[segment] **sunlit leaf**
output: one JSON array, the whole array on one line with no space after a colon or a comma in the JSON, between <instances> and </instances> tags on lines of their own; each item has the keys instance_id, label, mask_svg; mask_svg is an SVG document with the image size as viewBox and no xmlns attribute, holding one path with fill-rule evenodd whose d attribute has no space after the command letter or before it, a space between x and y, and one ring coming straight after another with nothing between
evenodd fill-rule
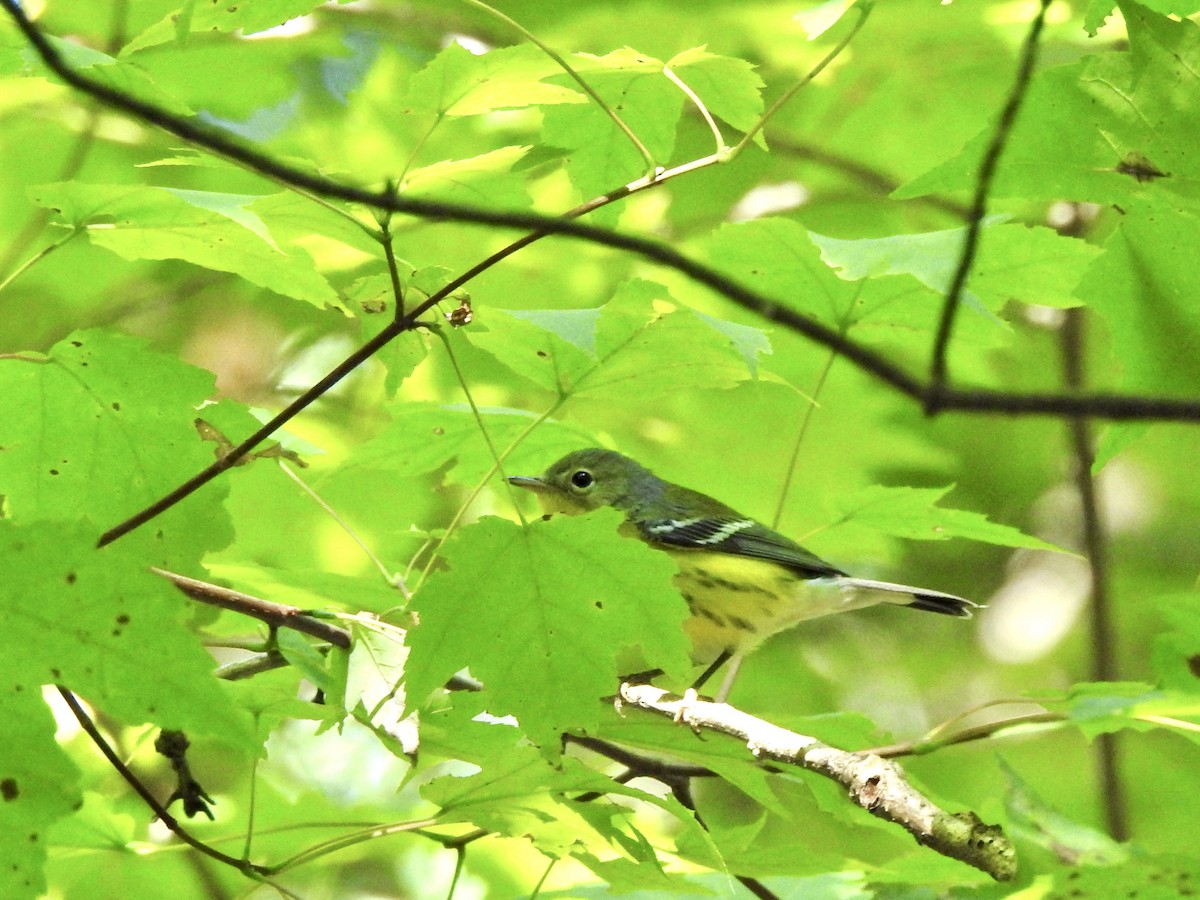
<instances>
[{"instance_id":1,"label":"sunlit leaf","mask_svg":"<svg viewBox=\"0 0 1200 900\"><path fill-rule=\"evenodd\" d=\"M1034 76L1008 142L992 188L994 195L1079 200L1122 205L1141 199L1163 196L1166 203L1194 207L1200 192L1200 164L1184 147L1200 122L1200 30L1192 21L1175 21L1150 11L1149 5L1127 3L1120 5L1129 31L1130 52L1091 55L1076 63L1050 68ZM956 156L904 186L896 195L906 197L973 186L980 158L991 136L990 126ZM1145 177L1129 165L1133 159L1145 161L1137 169L1161 175Z\"/></svg>"},{"instance_id":2,"label":"sunlit leaf","mask_svg":"<svg viewBox=\"0 0 1200 900\"><path fill-rule=\"evenodd\" d=\"M606 104L615 111L647 150L656 166L669 165L674 148L676 125L686 97L662 72L662 62L626 49L598 57L581 54L571 60ZM568 151L566 169L573 184L585 201L615 189L640 176L648 174L649 164L633 142L594 101L583 105L557 105L544 109L543 141ZM621 207L608 205L591 214L589 219L599 224L614 224ZM567 76L558 76L554 81L567 84Z\"/></svg>"},{"instance_id":3,"label":"sunlit leaf","mask_svg":"<svg viewBox=\"0 0 1200 900\"><path fill-rule=\"evenodd\" d=\"M875 485L849 496L836 498L832 503L841 514L835 526L862 526L900 537L918 540L942 540L960 538L1007 546L1046 550L1062 549L1011 527L989 521L986 516L970 511L940 507L935 504L954 487L928 489Z\"/></svg>"},{"instance_id":4,"label":"sunlit leaf","mask_svg":"<svg viewBox=\"0 0 1200 900\"><path fill-rule=\"evenodd\" d=\"M857 317L856 299L858 291L854 286L839 278L822 259L808 232L795 222L783 219L764 219L733 225L725 225L717 231L709 253L713 262L743 283L787 307L812 316L825 323L837 327L848 327Z\"/></svg>"},{"instance_id":5,"label":"sunlit leaf","mask_svg":"<svg viewBox=\"0 0 1200 900\"><path fill-rule=\"evenodd\" d=\"M1176 594L1161 598L1157 605L1160 614L1170 629L1156 636L1152 652L1152 658L1163 687L1200 695L1200 611L1200 598L1195 594Z\"/></svg>"},{"instance_id":6,"label":"sunlit leaf","mask_svg":"<svg viewBox=\"0 0 1200 900\"><path fill-rule=\"evenodd\" d=\"M1074 863L1107 864L1123 862L1128 856L1128 850L1108 836L1095 829L1069 819L1048 805L1012 767L1002 762L1002 768L1009 782L1006 803L1015 829L1019 829L1022 835Z\"/></svg>"},{"instance_id":7,"label":"sunlit leaf","mask_svg":"<svg viewBox=\"0 0 1200 900\"><path fill-rule=\"evenodd\" d=\"M214 460L212 445L205 443L195 429L198 407L213 395L212 375L150 350L139 340L108 332L78 332L53 347L45 360L11 359L0 361L0 385L16 413L0 420L0 479L4 482L9 512L14 521L78 521L83 514L92 522L93 538L155 500ZM147 549L143 564L186 565L198 560L205 548L218 549L232 538L227 517L220 506L222 490L214 487L186 510L174 509L146 529L125 539ZM230 409L230 421L247 434L257 426L245 410Z\"/></svg>"},{"instance_id":8,"label":"sunlit leaf","mask_svg":"<svg viewBox=\"0 0 1200 900\"><path fill-rule=\"evenodd\" d=\"M482 430L498 448L506 449L524 434L535 433L537 438L516 448L506 461L506 469L513 474L526 474L543 471L547 463L571 450L594 444L596 439L585 429L551 420L538 423L539 417L529 411L491 407L481 407L482 426L468 405L404 403L392 410L392 422L369 442L360 446L344 469L364 469L378 472L382 477L407 477L434 472L451 461L448 478L457 484L474 485L496 464Z\"/></svg>"},{"instance_id":9,"label":"sunlit leaf","mask_svg":"<svg viewBox=\"0 0 1200 900\"><path fill-rule=\"evenodd\" d=\"M969 276L966 298L976 298L995 311L1011 300L1066 307L1080 305L1073 292L1086 266L1100 254L1097 248L1081 241L1064 237L1047 228L1028 228L1022 225L994 223L981 230L979 255ZM962 252L965 228L930 233L848 241L815 234L809 235L821 250L822 259L849 280L909 274L942 296L948 292Z\"/></svg>"},{"instance_id":10,"label":"sunlit leaf","mask_svg":"<svg viewBox=\"0 0 1200 900\"><path fill-rule=\"evenodd\" d=\"M189 33L210 31L231 32L239 29L251 34L265 30L312 11L321 0L259 0L253 3L240 0L216 0L216 2L198 2L183 4L183 13L173 13L147 28L126 46L124 52L128 53L174 40L185 40Z\"/></svg>"},{"instance_id":11,"label":"sunlit leaf","mask_svg":"<svg viewBox=\"0 0 1200 900\"><path fill-rule=\"evenodd\" d=\"M1191 297L1200 286L1200 276L1188 260L1186 248L1200 237L1200 214L1139 203L1131 209L1079 286L1082 298L1106 320L1117 361L1122 368L1125 383L1132 387L1174 393L1200 390L1200 370L1194 365L1195 349L1200 341L1200 326L1189 313Z\"/></svg>"},{"instance_id":12,"label":"sunlit leaf","mask_svg":"<svg viewBox=\"0 0 1200 900\"><path fill-rule=\"evenodd\" d=\"M437 58L413 77L403 100L410 111L423 111L441 115L470 116L501 109L514 109L537 105L586 102L583 95L569 87L542 81L548 76L561 72L557 65L536 48L529 45L493 50L483 55L475 55L457 43L451 43Z\"/></svg>"},{"instance_id":13,"label":"sunlit leaf","mask_svg":"<svg viewBox=\"0 0 1200 900\"><path fill-rule=\"evenodd\" d=\"M748 131L761 117L763 110L762 91L763 83L752 66L743 60L709 53L705 48L692 48L671 58L667 64L701 100L710 113L742 131ZM756 142L765 147L761 132L756 137Z\"/></svg>"},{"instance_id":14,"label":"sunlit leaf","mask_svg":"<svg viewBox=\"0 0 1200 900\"><path fill-rule=\"evenodd\" d=\"M523 177L511 173L512 166L521 160L529 148L515 146L502 148L473 158L456 160L445 160L411 170L402 183L403 192L411 197L430 198L480 207L493 206L515 209L528 207L529 201Z\"/></svg>"},{"instance_id":15,"label":"sunlit leaf","mask_svg":"<svg viewBox=\"0 0 1200 900\"><path fill-rule=\"evenodd\" d=\"M90 241L127 259L181 259L209 269L237 274L262 287L319 305L334 301L336 295L322 276L315 271L310 257L299 247L281 249L270 242L262 224L246 207L257 198L245 197L232 202L229 195L210 196L206 204L198 203L199 192L181 192L151 187L73 183L42 185L30 191L34 201L57 212L70 226L84 229Z\"/></svg>"}]
</instances>

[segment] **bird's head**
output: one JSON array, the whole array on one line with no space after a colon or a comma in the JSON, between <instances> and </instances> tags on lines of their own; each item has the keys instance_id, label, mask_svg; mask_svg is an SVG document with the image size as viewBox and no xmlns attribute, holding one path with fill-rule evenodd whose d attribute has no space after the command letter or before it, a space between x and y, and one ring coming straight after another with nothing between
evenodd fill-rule
<instances>
[{"instance_id":1,"label":"bird's head","mask_svg":"<svg viewBox=\"0 0 1200 900\"><path fill-rule=\"evenodd\" d=\"M507 479L511 484L536 492L544 512L576 515L606 506L628 511L635 502L635 486L643 491L648 483L657 483L658 479L634 460L616 452L597 448L591 448L573 452L554 463L542 476L514 476Z\"/></svg>"}]
</instances>

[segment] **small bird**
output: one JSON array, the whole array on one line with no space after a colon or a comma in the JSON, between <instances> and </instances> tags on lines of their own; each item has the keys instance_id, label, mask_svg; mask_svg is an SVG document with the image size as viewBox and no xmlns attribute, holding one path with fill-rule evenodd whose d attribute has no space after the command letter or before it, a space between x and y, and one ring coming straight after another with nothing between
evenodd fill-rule
<instances>
[{"instance_id":1,"label":"small bird","mask_svg":"<svg viewBox=\"0 0 1200 900\"><path fill-rule=\"evenodd\" d=\"M687 603L691 616L684 623L695 663L709 666L693 686L697 688L731 657L737 662L769 637L807 619L887 602L967 619L978 604L952 594L847 575L783 535L707 495L660 479L633 459L613 451L593 448L572 452L552 465L541 477L511 476L508 482L536 493L544 512L575 515L610 505L626 514L622 532L639 537L653 547L670 553L680 569L673 581ZM726 692L736 665L721 695Z\"/></svg>"}]
</instances>

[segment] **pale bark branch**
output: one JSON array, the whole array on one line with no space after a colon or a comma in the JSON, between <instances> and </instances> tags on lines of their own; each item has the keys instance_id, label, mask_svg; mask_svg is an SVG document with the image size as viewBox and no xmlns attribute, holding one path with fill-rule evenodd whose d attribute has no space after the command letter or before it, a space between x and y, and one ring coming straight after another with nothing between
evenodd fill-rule
<instances>
[{"instance_id":1,"label":"pale bark branch","mask_svg":"<svg viewBox=\"0 0 1200 900\"><path fill-rule=\"evenodd\" d=\"M951 813L939 808L911 785L899 764L870 753L846 751L829 746L815 738L791 732L725 704L676 695L648 684L623 684L619 695L624 703L663 715L690 727L727 734L743 741L754 758L796 765L843 784L852 800L873 814L903 827L920 843L941 854L973 866L1000 881L1011 880L1016 874L1015 849L999 826L985 824L973 812Z\"/></svg>"}]
</instances>

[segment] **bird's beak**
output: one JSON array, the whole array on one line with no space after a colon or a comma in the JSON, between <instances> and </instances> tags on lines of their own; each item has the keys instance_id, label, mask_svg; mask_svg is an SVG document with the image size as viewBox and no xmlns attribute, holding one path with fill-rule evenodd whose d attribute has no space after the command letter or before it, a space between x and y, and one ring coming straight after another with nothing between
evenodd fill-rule
<instances>
[{"instance_id":1,"label":"bird's beak","mask_svg":"<svg viewBox=\"0 0 1200 900\"><path fill-rule=\"evenodd\" d=\"M512 476L507 478L509 483L525 489L540 493L545 492L552 488L539 478L526 476Z\"/></svg>"},{"instance_id":2,"label":"bird's beak","mask_svg":"<svg viewBox=\"0 0 1200 900\"><path fill-rule=\"evenodd\" d=\"M507 480L515 486L529 490L535 493L544 514L551 515L558 513L574 515L586 510L572 502L570 498L559 489L538 477L520 476L510 476Z\"/></svg>"}]
</instances>

